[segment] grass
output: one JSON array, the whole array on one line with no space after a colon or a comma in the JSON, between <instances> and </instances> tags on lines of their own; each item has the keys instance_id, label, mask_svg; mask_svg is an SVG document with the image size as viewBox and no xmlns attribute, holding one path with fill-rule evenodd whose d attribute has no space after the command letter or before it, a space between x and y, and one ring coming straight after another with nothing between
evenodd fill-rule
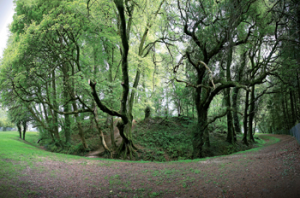
<instances>
[{"instance_id":1,"label":"grass","mask_svg":"<svg viewBox=\"0 0 300 198\"><path fill-rule=\"evenodd\" d=\"M17 132L6 132L4 133L0 133L1 138L0 139L1 150L0 151L0 160L1 158L0 164L2 168L1 170L6 169L10 174L11 172L12 166L22 163L23 167L32 165L33 158L36 161L42 161L41 157L48 159L52 159L56 160L63 161L74 159L82 159L82 157L71 155L60 154L58 153L46 152L40 149L37 149L34 145L35 140L38 136L36 132L27 132L26 139L30 144L24 141L19 138Z\"/></svg>"}]
</instances>

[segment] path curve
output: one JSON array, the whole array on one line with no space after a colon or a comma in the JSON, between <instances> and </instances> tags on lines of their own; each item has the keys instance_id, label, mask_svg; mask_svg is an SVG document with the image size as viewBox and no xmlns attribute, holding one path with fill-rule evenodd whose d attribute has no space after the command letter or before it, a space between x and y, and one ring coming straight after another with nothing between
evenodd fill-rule
<instances>
[{"instance_id":1,"label":"path curve","mask_svg":"<svg viewBox=\"0 0 300 198\"><path fill-rule=\"evenodd\" d=\"M90 159L84 158L65 160L44 158L43 155L39 156L40 160L35 160L32 162L35 168L27 167L21 172L17 182L13 184L16 187L15 196L20 197L24 196L26 191L35 192L28 195L30 197L171 197L256 197L276 198L283 197L295 198L300 196L300 147L295 138L287 135L261 135L260 137L266 140L266 146L258 151L241 153L232 155L208 159L199 161L158 163L150 162L145 163L127 162L112 160ZM274 138L278 138L282 141L273 144ZM7 197L1 191L0 197ZM3 184L0 176L0 186Z\"/></svg>"}]
</instances>

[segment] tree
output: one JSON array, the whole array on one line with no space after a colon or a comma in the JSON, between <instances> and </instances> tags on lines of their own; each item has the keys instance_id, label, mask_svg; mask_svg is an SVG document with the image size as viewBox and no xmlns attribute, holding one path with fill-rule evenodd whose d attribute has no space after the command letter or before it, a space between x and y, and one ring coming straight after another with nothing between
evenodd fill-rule
<instances>
[{"instance_id":1,"label":"tree","mask_svg":"<svg viewBox=\"0 0 300 198\"><path fill-rule=\"evenodd\" d=\"M20 101L18 102L20 103L15 103L12 107L11 105L8 111L8 116L11 122L16 124L17 128L18 128L19 136L24 140L25 140L25 136L28 126L28 125L32 119L31 115ZM23 132L22 130L23 128Z\"/></svg>"},{"instance_id":2,"label":"tree","mask_svg":"<svg viewBox=\"0 0 300 198\"><path fill-rule=\"evenodd\" d=\"M177 3L181 18L181 23L185 34L195 45L191 48L187 49L174 70L176 72L178 68L186 58L188 64L192 65L197 73L197 81L191 84L179 79L176 79L177 82L183 82L188 86L194 87L196 91L195 103L198 117L198 126L193 138L193 157L202 157L202 148L204 141L208 142L209 138L203 139L205 133L208 138L207 125L212 122L207 120L207 116L210 104L215 96L221 91L227 89L227 110L224 115L229 115L228 120L228 141L233 143L232 126L232 120L228 112L233 110L230 106L230 94L229 87L236 87L249 90L249 86L261 83L270 72L264 70L254 79L238 82L232 81L230 74L232 48L248 43L249 39L253 35L252 31L259 32L259 29L254 29L259 23L261 28L263 24L270 23L274 23L268 10L265 6L263 14L266 20L264 22L256 14L256 5L260 9L264 6L264 2L257 1L239 1L221 2L217 3L213 1L201 1L198 3L187 1L182 2L178 0ZM229 49L226 68L226 80L217 76L215 71L222 70L223 66L223 61L217 59L219 54ZM273 42L271 51L266 58L263 65L267 66L274 53L277 48L278 41ZM213 67L207 67L211 61L216 69L212 71ZM213 121L222 115L222 114L211 120ZM272 25L268 30L274 30ZM230 24L230 27L223 24Z\"/></svg>"}]
</instances>

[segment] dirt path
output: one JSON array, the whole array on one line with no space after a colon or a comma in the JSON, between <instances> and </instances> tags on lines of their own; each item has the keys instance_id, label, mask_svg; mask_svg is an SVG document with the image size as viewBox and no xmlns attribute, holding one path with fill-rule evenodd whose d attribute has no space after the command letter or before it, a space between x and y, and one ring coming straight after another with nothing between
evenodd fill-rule
<instances>
[{"instance_id":1,"label":"dirt path","mask_svg":"<svg viewBox=\"0 0 300 198\"><path fill-rule=\"evenodd\" d=\"M249 152L214 158L201 161L197 160L186 162L160 163L148 162L146 163L124 162L113 160L96 160L84 158L76 160L68 160L64 161L44 158L41 154L40 159L33 162L35 169L27 167L12 185L4 184L0 177L0 186L7 185L7 192L10 192L9 196L4 192L0 192L0 197L24 197L24 195L31 197L171 197L256 197L265 197L269 198L274 197L287 197L292 198L300 197L300 146L293 137L285 135L263 135L259 137L266 139L271 136L282 139L279 143L272 144L272 138L267 143L269 145L256 152Z\"/></svg>"}]
</instances>

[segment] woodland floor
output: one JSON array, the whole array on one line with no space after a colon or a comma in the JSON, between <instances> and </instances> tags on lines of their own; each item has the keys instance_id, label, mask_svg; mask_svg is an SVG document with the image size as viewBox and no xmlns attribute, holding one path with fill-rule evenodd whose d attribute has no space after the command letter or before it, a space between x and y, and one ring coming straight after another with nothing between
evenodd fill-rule
<instances>
[{"instance_id":1,"label":"woodland floor","mask_svg":"<svg viewBox=\"0 0 300 198\"><path fill-rule=\"evenodd\" d=\"M293 198L300 197L300 147L298 143L293 137L286 135L260 135L266 142L265 146L257 151L252 151L201 160L158 163L152 162L143 163L126 161L93 159L78 157L74 159L61 154L59 156L45 151L38 151L38 155L33 154L29 164L6 156L0 153L0 165L9 164L14 168L14 175L10 172L3 172L6 167L0 169L0 197L107 197L222 197L286 197ZM30 149L34 152L39 149L28 145L23 149ZM0 149L9 149L6 144L0 142ZM30 157L27 151L26 158ZM61 156L66 156L65 161ZM280 141L275 143L278 137ZM22 169L17 167L23 165ZM15 137L14 141L18 141Z\"/></svg>"}]
</instances>

